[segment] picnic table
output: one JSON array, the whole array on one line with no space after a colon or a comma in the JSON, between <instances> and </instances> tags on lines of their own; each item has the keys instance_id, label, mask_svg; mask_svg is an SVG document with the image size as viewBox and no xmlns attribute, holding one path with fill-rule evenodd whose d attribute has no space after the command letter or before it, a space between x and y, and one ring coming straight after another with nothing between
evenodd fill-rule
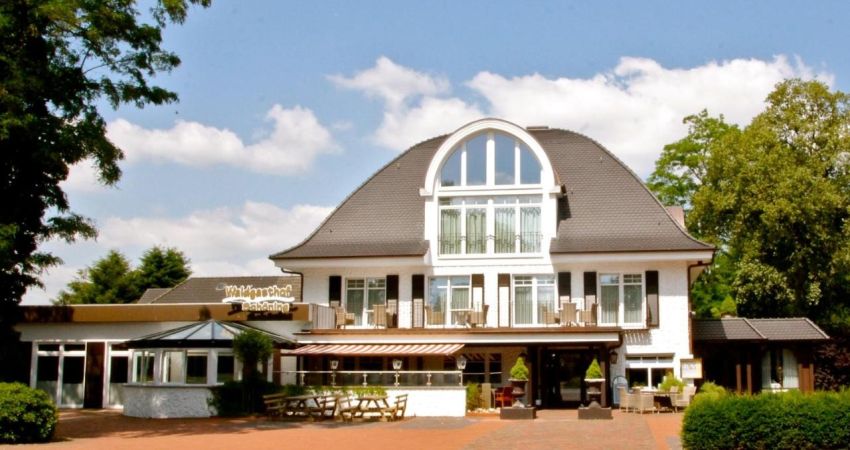
<instances>
[{"instance_id":1,"label":"picnic table","mask_svg":"<svg viewBox=\"0 0 850 450\"><path fill-rule=\"evenodd\" d=\"M336 408L336 396L325 396L312 394L295 396L276 395L264 396L267 410L270 415L275 415L281 417L307 417L313 419L321 419L334 417Z\"/></svg>"},{"instance_id":2,"label":"picnic table","mask_svg":"<svg viewBox=\"0 0 850 450\"><path fill-rule=\"evenodd\" d=\"M382 409L389 408L386 395L365 395L357 398L357 404L354 410L354 417L365 418L367 413L371 416L378 417L382 417Z\"/></svg>"}]
</instances>

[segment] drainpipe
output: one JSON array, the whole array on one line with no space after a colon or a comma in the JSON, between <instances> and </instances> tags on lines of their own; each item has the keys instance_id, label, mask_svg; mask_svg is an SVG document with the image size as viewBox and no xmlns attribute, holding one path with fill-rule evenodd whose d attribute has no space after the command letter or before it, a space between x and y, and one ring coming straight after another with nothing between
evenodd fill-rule
<instances>
[{"instance_id":1,"label":"drainpipe","mask_svg":"<svg viewBox=\"0 0 850 450\"><path fill-rule=\"evenodd\" d=\"M302 303L304 302L303 293L303 291L304 277L302 272L295 271L284 268L281 268L282 272L285 273L297 275L300 277L299 294L299 298Z\"/></svg>"},{"instance_id":2,"label":"drainpipe","mask_svg":"<svg viewBox=\"0 0 850 450\"><path fill-rule=\"evenodd\" d=\"M708 267L712 265L714 260L714 254L712 254L711 260L707 263L705 263L701 260L694 264L687 265L687 289L688 311L688 323L689 345L689 353L693 356L693 338L692 331L693 327L692 324L693 320L692 299L692 294L691 287L692 283L691 276L691 269L697 267Z\"/></svg>"}]
</instances>

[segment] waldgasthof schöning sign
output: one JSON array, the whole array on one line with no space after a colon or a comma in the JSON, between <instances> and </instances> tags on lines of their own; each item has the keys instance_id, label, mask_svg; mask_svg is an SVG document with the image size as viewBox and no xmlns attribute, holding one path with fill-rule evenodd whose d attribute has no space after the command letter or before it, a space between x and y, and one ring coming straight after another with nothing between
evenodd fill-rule
<instances>
[{"instance_id":1,"label":"waldgasthof sch\u00f6ning sign","mask_svg":"<svg viewBox=\"0 0 850 450\"><path fill-rule=\"evenodd\" d=\"M230 285L219 286L219 290L224 290L226 296L221 303L234 304L239 304L242 311L251 312L279 312L286 313L290 312L292 308L291 304L296 300L291 294L292 290L292 286L288 285L281 287L276 285L265 287L254 287L251 285L244 286Z\"/></svg>"}]
</instances>

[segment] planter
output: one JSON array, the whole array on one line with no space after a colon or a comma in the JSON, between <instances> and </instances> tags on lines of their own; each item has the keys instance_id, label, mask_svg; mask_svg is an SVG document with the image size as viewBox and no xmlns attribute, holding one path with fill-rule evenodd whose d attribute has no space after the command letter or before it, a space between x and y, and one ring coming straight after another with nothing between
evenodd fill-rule
<instances>
[{"instance_id":1,"label":"planter","mask_svg":"<svg viewBox=\"0 0 850 450\"><path fill-rule=\"evenodd\" d=\"M532 407L506 407L500 409L500 420L532 420L536 418L536 408Z\"/></svg>"},{"instance_id":2,"label":"planter","mask_svg":"<svg viewBox=\"0 0 850 450\"><path fill-rule=\"evenodd\" d=\"M521 399L525 394L525 387L528 381L529 380L522 380L510 379L511 384L513 388L511 394L514 400L512 406L515 408L524 408L525 406Z\"/></svg>"},{"instance_id":3,"label":"planter","mask_svg":"<svg viewBox=\"0 0 850 450\"><path fill-rule=\"evenodd\" d=\"M589 403L590 404L596 403L598 406L601 402L602 389L605 382L605 378L589 378L584 380L586 384L587 388L587 395Z\"/></svg>"}]
</instances>

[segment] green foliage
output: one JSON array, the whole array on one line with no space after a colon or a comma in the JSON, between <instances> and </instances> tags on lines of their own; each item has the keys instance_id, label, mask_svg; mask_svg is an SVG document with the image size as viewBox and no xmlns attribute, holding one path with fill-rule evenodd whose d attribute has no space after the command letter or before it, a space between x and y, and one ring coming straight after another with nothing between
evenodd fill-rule
<instances>
[{"instance_id":1,"label":"green foliage","mask_svg":"<svg viewBox=\"0 0 850 450\"><path fill-rule=\"evenodd\" d=\"M133 269L124 255L115 250L109 251L106 256L98 260L91 266L78 272L77 278L68 284L68 291L62 290L55 301L59 304L114 304L135 302L149 288L159 288L172 287L186 279L190 275L189 260L176 248L162 248L156 245L145 252L137 269Z\"/></svg>"},{"instance_id":2,"label":"green foliage","mask_svg":"<svg viewBox=\"0 0 850 450\"><path fill-rule=\"evenodd\" d=\"M596 358L595 357L587 369L585 375L585 379L600 379L604 378L601 368Z\"/></svg>"},{"instance_id":3,"label":"green foliage","mask_svg":"<svg viewBox=\"0 0 850 450\"><path fill-rule=\"evenodd\" d=\"M233 339L233 348L234 354L243 364L243 379L248 380L257 377L256 372L256 367L258 362L267 360L271 356L274 349L274 345L272 339L266 334L254 329L247 329Z\"/></svg>"},{"instance_id":4,"label":"green foliage","mask_svg":"<svg viewBox=\"0 0 850 450\"><path fill-rule=\"evenodd\" d=\"M237 417L264 411L263 395L273 394L281 391L277 385L258 378L240 381L227 381L222 385L212 388L212 397L209 403L214 408L219 416L226 417Z\"/></svg>"},{"instance_id":5,"label":"green foliage","mask_svg":"<svg viewBox=\"0 0 850 450\"><path fill-rule=\"evenodd\" d=\"M318 395L352 395L356 397L371 396L387 396L386 388L379 386L364 386L360 385L354 386L335 386L319 385L307 387L292 385L288 385L284 388L292 387L292 394L287 391L287 395L301 395L307 393Z\"/></svg>"},{"instance_id":6,"label":"green foliage","mask_svg":"<svg viewBox=\"0 0 850 450\"><path fill-rule=\"evenodd\" d=\"M528 380L529 374L529 370L525 364L523 357L518 357L513 367L511 368L510 373L511 379L516 380Z\"/></svg>"},{"instance_id":7,"label":"green foliage","mask_svg":"<svg viewBox=\"0 0 850 450\"><path fill-rule=\"evenodd\" d=\"M481 386L477 383L471 382L466 384L466 407L467 411L473 411L481 406Z\"/></svg>"},{"instance_id":8,"label":"green foliage","mask_svg":"<svg viewBox=\"0 0 850 450\"><path fill-rule=\"evenodd\" d=\"M781 394L765 393L755 396L718 395L711 397L700 393L685 413L682 430L682 443L685 449L737 449L741 448L800 449L844 449L850 440L850 390L837 393L821 392L807 395L795 391Z\"/></svg>"},{"instance_id":9,"label":"green foliage","mask_svg":"<svg viewBox=\"0 0 850 450\"><path fill-rule=\"evenodd\" d=\"M734 262L730 255L721 250L717 252L713 262L695 281L691 289L691 296L694 311L699 318L719 318L725 314L737 316L737 305L732 295L732 284L735 274Z\"/></svg>"},{"instance_id":10,"label":"green foliage","mask_svg":"<svg viewBox=\"0 0 850 450\"><path fill-rule=\"evenodd\" d=\"M58 412L50 397L43 391L30 388L20 383L0 383L0 443L13 443L46 442L52 438L58 419Z\"/></svg>"},{"instance_id":11,"label":"green foliage","mask_svg":"<svg viewBox=\"0 0 850 450\"><path fill-rule=\"evenodd\" d=\"M660 390L665 392L669 392L672 387L678 387L680 391L685 387L685 383L671 374L667 374L660 385Z\"/></svg>"},{"instance_id":12,"label":"green foliage","mask_svg":"<svg viewBox=\"0 0 850 450\"><path fill-rule=\"evenodd\" d=\"M699 393L707 395L720 396L725 395L728 393L725 388L716 384L711 381L707 381L700 386Z\"/></svg>"},{"instance_id":13,"label":"green foliage","mask_svg":"<svg viewBox=\"0 0 850 450\"><path fill-rule=\"evenodd\" d=\"M29 286L41 286L39 278L44 270L61 262L57 256L38 249L41 243L56 239L68 242L97 236L93 221L71 211L69 202L61 184L68 177L70 165L85 164L94 167L103 185L114 185L122 175L118 163L124 153L106 137L106 123L97 107L106 100L114 109L123 103L139 106L172 102L178 98L175 93L149 83L158 73L166 73L179 65L180 58L162 48L162 30L169 23L183 23L190 4L209 5L210 0L162 0L152 3L152 14L141 13L133 0L0 1L0 148L3 154L0 169L0 194L5 208L0 208L0 333L1 357L18 339L11 329L18 317L18 305Z\"/></svg>"}]
</instances>

